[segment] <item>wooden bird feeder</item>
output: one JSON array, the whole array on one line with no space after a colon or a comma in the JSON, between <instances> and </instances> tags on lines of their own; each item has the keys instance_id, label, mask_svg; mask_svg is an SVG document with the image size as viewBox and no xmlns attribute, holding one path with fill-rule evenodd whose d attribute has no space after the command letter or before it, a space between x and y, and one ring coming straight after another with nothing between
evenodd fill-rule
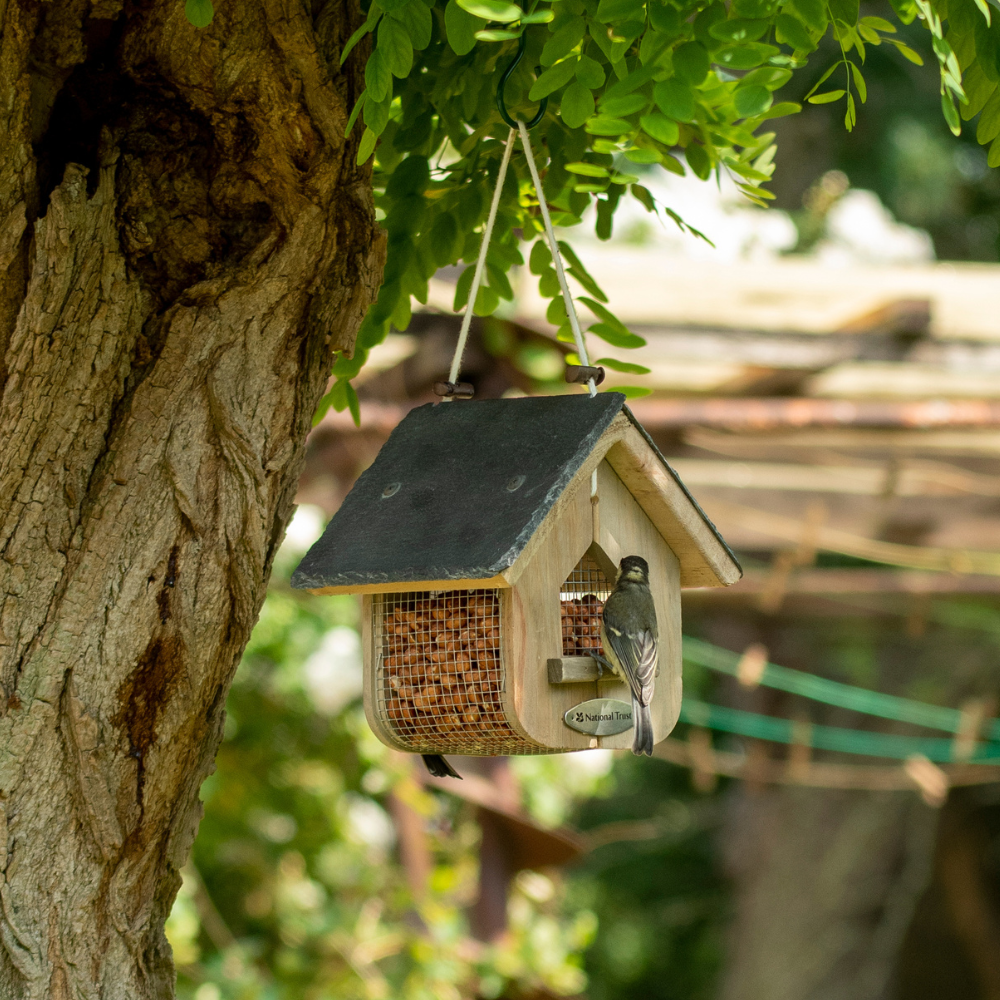
<instances>
[{"instance_id":1,"label":"wooden bird feeder","mask_svg":"<svg viewBox=\"0 0 1000 1000\"><path fill-rule=\"evenodd\" d=\"M534 754L632 745L632 730L605 735L576 731L566 713L590 699L631 700L626 684L606 672L601 680L590 651L600 648L600 614L623 556L637 554L648 560L659 628L659 661L651 712L656 743L665 738L678 720L681 696L680 587L728 586L742 575L735 557L617 393L428 404L413 410L397 427L293 575L292 585L319 594L362 594L366 713L373 731L389 746L409 752L478 755Z\"/></svg>"}]
</instances>

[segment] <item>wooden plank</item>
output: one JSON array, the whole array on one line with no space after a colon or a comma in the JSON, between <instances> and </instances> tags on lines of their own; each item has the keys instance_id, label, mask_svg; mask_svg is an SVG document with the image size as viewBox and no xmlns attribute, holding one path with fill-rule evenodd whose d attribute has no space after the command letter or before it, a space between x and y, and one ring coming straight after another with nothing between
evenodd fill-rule
<instances>
[{"instance_id":1,"label":"wooden plank","mask_svg":"<svg viewBox=\"0 0 1000 1000\"><path fill-rule=\"evenodd\" d=\"M869 569L810 569L797 569L788 579L786 594L793 595L911 594L921 595L1000 594L1000 577L914 571L900 571ZM725 590L708 588L686 591L684 600L715 600L720 598L755 599L763 591L770 576L770 571L750 570L739 583Z\"/></svg>"},{"instance_id":2,"label":"wooden plank","mask_svg":"<svg viewBox=\"0 0 1000 1000\"><path fill-rule=\"evenodd\" d=\"M1000 476L982 475L942 463L937 468L887 462L864 465L822 465L676 458L670 463L689 486L805 492L821 492L868 496L930 497L958 496L1000 496Z\"/></svg>"},{"instance_id":3,"label":"wooden plank","mask_svg":"<svg viewBox=\"0 0 1000 1000\"><path fill-rule=\"evenodd\" d=\"M363 584L343 586L335 586L309 589L310 593L321 595L356 594L370 595L392 593L405 593L448 590L469 590L485 588L506 588L510 585L502 575L478 579L424 580L373 584Z\"/></svg>"},{"instance_id":4,"label":"wooden plank","mask_svg":"<svg viewBox=\"0 0 1000 1000\"><path fill-rule=\"evenodd\" d=\"M595 683L599 678L599 665L593 657L584 656L549 658L547 662L548 674L548 680L550 684L566 684Z\"/></svg>"},{"instance_id":5,"label":"wooden plank","mask_svg":"<svg viewBox=\"0 0 1000 1000\"><path fill-rule=\"evenodd\" d=\"M593 738L570 729L563 721L564 713L580 702L597 696L597 685L557 686L548 684L547 661L562 656L562 642L560 594L563 584L592 543L593 524L589 485L591 476L587 474L577 478L560 499L546 520L544 535L539 539L532 538L526 551L527 561L509 593L511 610L510 625L504 632L508 647L508 677L511 681L512 712L531 741L556 750L580 750L598 746Z\"/></svg>"},{"instance_id":6,"label":"wooden plank","mask_svg":"<svg viewBox=\"0 0 1000 1000\"><path fill-rule=\"evenodd\" d=\"M377 711L376 670L376 654L374 632L374 615L380 607L380 603L373 595L365 595L362 600L361 632L363 656L363 698L366 716L369 726L378 738L389 747L405 751L405 747L396 740L392 732L378 717Z\"/></svg>"}]
</instances>

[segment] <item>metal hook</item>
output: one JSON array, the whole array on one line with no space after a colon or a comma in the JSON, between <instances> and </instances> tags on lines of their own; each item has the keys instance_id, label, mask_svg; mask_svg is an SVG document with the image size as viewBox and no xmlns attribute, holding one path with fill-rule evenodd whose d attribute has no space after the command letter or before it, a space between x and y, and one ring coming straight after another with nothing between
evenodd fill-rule
<instances>
[{"instance_id":1,"label":"metal hook","mask_svg":"<svg viewBox=\"0 0 1000 1000\"><path fill-rule=\"evenodd\" d=\"M508 113L504 100L504 92L507 81L518 65L523 55L526 45L526 36L523 26L518 48L515 56L502 75L498 84L496 96L496 103L500 114L505 123L511 128L517 130L519 124ZM541 100L537 113L531 120L525 123L527 129L531 129L540 122L545 112L547 104L547 96Z\"/></svg>"}]
</instances>

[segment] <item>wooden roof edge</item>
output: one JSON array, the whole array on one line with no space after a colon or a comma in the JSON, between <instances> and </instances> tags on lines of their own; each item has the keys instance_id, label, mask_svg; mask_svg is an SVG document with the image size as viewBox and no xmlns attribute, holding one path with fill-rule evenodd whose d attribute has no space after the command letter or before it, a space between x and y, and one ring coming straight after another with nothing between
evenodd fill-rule
<instances>
[{"instance_id":1,"label":"wooden roof edge","mask_svg":"<svg viewBox=\"0 0 1000 1000\"><path fill-rule=\"evenodd\" d=\"M720 533L627 406L622 410L627 424L615 423L605 434L608 439L607 460L679 559L682 587L726 587L736 582L744 575L740 563Z\"/></svg>"}]
</instances>

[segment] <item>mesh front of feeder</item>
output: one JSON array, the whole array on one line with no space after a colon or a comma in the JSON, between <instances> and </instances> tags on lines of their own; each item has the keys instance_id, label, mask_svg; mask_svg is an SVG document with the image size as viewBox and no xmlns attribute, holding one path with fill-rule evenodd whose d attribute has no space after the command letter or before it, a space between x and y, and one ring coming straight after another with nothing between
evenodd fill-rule
<instances>
[{"instance_id":1,"label":"mesh front of feeder","mask_svg":"<svg viewBox=\"0 0 1000 1000\"><path fill-rule=\"evenodd\" d=\"M483 589L468 591L424 592L381 595L373 602L376 710L379 719L402 746L414 752L495 755L544 753L546 749L527 742L509 725L504 708L506 669L501 623L500 596L496 590Z\"/></svg>"},{"instance_id":2,"label":"mesh front of feeder","mask_svg":"<svg viewBox=\"0 0 1000 1000\"><path fill-rule=\"evenodd\" d=\"M603 654L600 636L601 615L604 603L612 588L607 578L597 563L589 554L585 554L562 586L560 594L563 656L589 656L594 651Z\"/></svg>"}]
</instances>

